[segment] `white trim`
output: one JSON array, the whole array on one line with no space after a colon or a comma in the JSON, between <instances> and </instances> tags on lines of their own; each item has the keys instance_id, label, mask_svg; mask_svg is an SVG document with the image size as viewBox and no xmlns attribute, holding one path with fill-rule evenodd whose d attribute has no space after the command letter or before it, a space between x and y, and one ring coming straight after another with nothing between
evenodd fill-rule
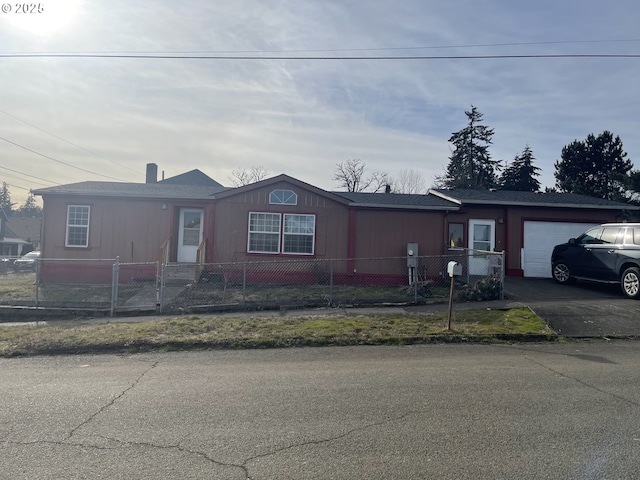
<instances>
[{"instance_id":1,"label":"white trim","mask_svg":"<svg viewBox=\"0 0 640 480\"><path fill-rule=\"evenodd\" d=\"M90 217L91 208L90 205L67 205L67 212L65 230L65 247L74 248L87 248L89 245L89 239ZM70 209L74 207L77 208L87 208L87 221L86 225L80 225L78 224L70 225L69 221L70 213ZM70 227L79 228L84 228L86 232L85 243L84 245L70 244L69 241L69 231Z\"/></svg>"},{"instance_id":2,"label":"white trim","mask_svg":"<svg viewBox=\"0 0 640 480\"><path fill-rule=\"evenodd\" d=\"M298 204L298 196L296 192L292 190L288 189L273 189L269 194L269 204L278 205L291 205L293 206ZM293 203L282 201L278 201L276 202L272 201L272 197L277 193L275 192L290 193L289 198L293 199Z\"/></svg>"},{"instance_id":3,"label":"white trim","mask_svg":"<svg viewBox=\"0 0 640 480\"><path fill-rule=\"evenodd\" d=\"M270 212L249 212L248 218L247 231L247 253L274 254L279 254L281 250L282 232L282 214L278 213ZM270 215L278 217L278 233L277 231L278 238L277 247L277 251L251 250L251 234L264 234L275 235L277 232L269 231L251 231L251 221L252 215Z\"/></svg>"},{"instance_id":4,"label":"white trim","mask_svg":"<svg viewBox=\"0 0 640 480\"><path fill-rule=\"evenodd\" d=\"M282 241L281 250L283 254L290 255L315 255L315 245L316 223L316 214L302 214L292 213L290 214L283 214L283 220L281 228L282 230ZM311 234L291 233L286 233L284 230L286 221L285 218L289 216L308 217L313 217L313 231ZM312 242L311 248L311 252L285 252L284 247L285 237L288 236L302 236L307 237L311 236Z\"/></svg>"},{"instance_id":5,"label":"white trim","mask_svg":"<svg viewBox=\"0 0 640 480\"><path fill-rule=\"evenodd\" d=\"M286 255L315 256L316 223L317 214L295 213L286 213L286 214L274 212L249 212L247 228L247 253L278 255L279 254ZM252 234L259 234L276 235L276 231L262 231L258 230L254 231L251 230L251 220L253 215L269 215L278 217L278 247L277 251L251 250L251 238ZM307 233L287 233L284 231L285 227L285 218L290 216L309 217L313 218L313 231L311 234ZM312 252L288 252L284 250L285 239L288 235L289 237L298 236L311 237L312 242L311 247Z\"/></svg>"},{"instance_id":6,"label":"white trim","mask_svg":"<svg viewBox=\"0 0 640 480\"><path fill-rule=\"evenodd\" d=\"M204 237L204 209L194 208L181 208L179 214L178 236L178 240L176 258L178 262L185 263L194 263L197 259L197 251ZM199 228L197 244L184 245L185 214L194 213L199 215Z\"/></svg>"},{"instance_id":7,"label":"white trim","mask_svg":"<svg viewBox=\"0 0 640 480\"><path fill-rule=\"evenodd\" d=\"M495 251L495 220L491 219L470 219L468 223L468 237L469 259L469 275L488 275L490 271L490 261L488 257L475 255L474 251L480 250L485 251ZM489 249L474 249L474 227L478 225L485 225L490 227Z\"/></svg>"}]
</instances>

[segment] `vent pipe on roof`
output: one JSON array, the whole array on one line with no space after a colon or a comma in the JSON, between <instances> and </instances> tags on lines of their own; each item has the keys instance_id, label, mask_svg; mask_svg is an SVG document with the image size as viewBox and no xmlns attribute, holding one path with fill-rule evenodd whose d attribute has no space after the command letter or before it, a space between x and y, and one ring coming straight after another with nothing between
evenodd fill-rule
<instances>
[{"instance_id":1,"label":"vent pipe on roof","mask_svg":"<svg viewBox=\"0 0 640 480\"><path fill-rule=\"evenodd\" d=\"M153 183L157 183L158 166L154 163L148 163L146 166L146 182L144 182L148 184Z\"/></svg>"}]
</instances>

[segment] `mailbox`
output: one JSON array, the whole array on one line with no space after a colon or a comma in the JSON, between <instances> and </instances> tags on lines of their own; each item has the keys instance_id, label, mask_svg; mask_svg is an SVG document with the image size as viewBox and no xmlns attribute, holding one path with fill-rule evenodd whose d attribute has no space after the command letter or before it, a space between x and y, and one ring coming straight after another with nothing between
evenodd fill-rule
<instances>
[{"instance_id":1,"label":"mailbox","mask_svg":"<svg viewBox=\"0 0 640 480\"><path fill-rule=\"evenodd\" d=\"M448 264L447 271L450 277L463 275L462 274L462 267L459 263L454 261L450 261Z\"/></svg>"}]
</instances>

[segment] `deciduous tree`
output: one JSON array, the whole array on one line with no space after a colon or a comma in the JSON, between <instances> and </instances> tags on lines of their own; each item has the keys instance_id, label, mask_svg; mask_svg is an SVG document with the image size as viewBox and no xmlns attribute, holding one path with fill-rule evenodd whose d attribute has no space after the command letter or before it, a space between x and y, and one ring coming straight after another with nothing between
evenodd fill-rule
<instances>
[{"instance_id":1,"label":"deciduous tree","mask_svg":"<svg viewBox=\"0 0 640 480\"><path fill-rule=\"evenodd\" d=\"M337 164L334 174L334 180L338 182L338 187L346 189L349 192L361 192L368 191L376 193L384 190L391 182L389 175L384 172L375 171L370 174L365 176L366 164L359 159L350 159Z\"/></svg>"},{"instance_id":2,"label":"deciduous tree","mask_svg":"<svg viewBox=\"0 0 640 480\"><path fill-rule=\"evenodd\" d=\"M412 169L401 169L393 179L393 190L395 193L410 194L421 194L427 192L426 183L422 175L418 172Z\"/></svg>"},{"instance_id":3,"label":"deciduous tree","mask_svg":"<svg viewBox=\"0 0 640 480\"><path fill-rule=\"evenodd\" d=\"M254 165L249 168L236 168L232 170L232 176L230 179L232 183L235 187L239 187L260 181L265 179L271 174L268 170L261 166Z\"/></svg>"}]
</instances>

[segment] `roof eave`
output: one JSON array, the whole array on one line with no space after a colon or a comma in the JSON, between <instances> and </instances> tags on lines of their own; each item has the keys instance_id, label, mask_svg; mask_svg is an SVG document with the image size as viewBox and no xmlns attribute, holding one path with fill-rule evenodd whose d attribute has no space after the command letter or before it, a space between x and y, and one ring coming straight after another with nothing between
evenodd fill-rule
<instances>
[{"instance_id":1,"label":"roof eave","mask_svg":"<svg viewBox=\"0 0 640 480\"><path fill-rule=\"evenodd\" d=\"M493 205L506 206L536 207L555 208L594 209L611 210L620 210L624 209L635 210L640 210L640 206L628 205L612 205L590 204L568 203L536 202L521 202L499 201L467 200L460 203L466 205L480 205L489 206Z\"/></svg>"},{"instance_id":2,"label":"roof eave","mask_svg":"<svg viewBox=\"0 0 640 480\"><path fill-rule=\"evenodd\" d=\"M456 204L460 206L463 202L458 199L448 195L446 195L442 192L430 188L427 192L427 195L431 195L430 194L445 200Z\"/></svg>"},{"instance_id":3,"label":"roof eave","mask_svg":"<svg viewBox=\"0 0 640 480\"><path fill-rule=\"evenodd\" d=\"M446 211L451 210L458 211L460 208L457 206L427 206L405 205L381 204L364 203L350 202L348 207L363 208L390 209L415 210L442 211Z\"/></svg>"}]
</instances>

